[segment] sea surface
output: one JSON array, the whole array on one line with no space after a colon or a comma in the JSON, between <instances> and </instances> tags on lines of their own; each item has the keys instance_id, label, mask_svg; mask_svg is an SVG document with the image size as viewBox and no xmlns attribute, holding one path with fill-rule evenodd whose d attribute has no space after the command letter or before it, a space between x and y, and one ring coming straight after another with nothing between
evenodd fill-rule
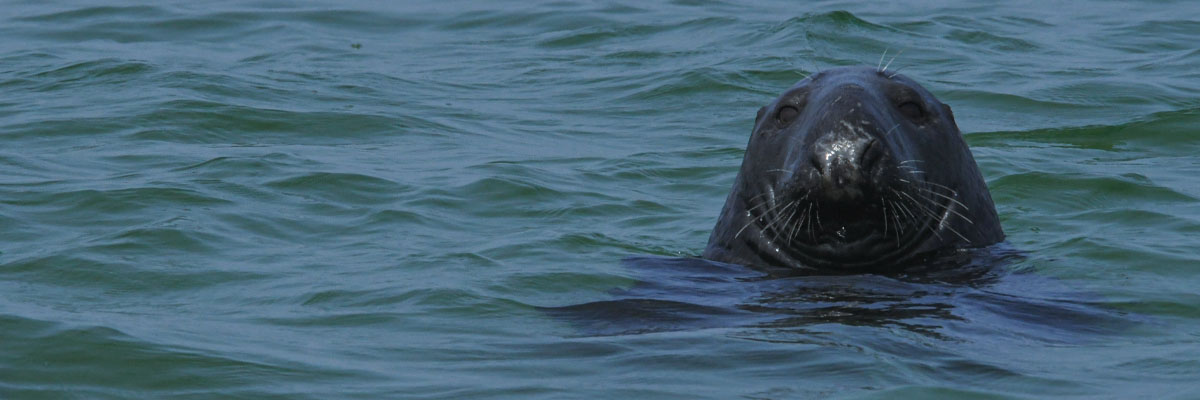
<instances>
[{"instance_id":1,"label":"sea surface","mask_svg":"<svg viewBox=\"0 0 1200 400\"><path fill-rule=\"evenodd\" d=\"M587 399L1200 398L1200 4L1193 1L595 1L18 1L0 1L0 399ZM1009 241L951 272L844 276L781 276L698 259L741 161L756 110L802 78L824 68L881 63L924 84L953 109L993 195Z\"/></svg>"}]
</instances>

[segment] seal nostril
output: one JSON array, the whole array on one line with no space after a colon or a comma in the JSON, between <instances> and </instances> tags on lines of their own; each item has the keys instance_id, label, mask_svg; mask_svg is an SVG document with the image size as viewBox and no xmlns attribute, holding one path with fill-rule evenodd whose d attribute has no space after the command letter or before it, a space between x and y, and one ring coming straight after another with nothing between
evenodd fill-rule
<instances>
[{"instance_id":1,"label":"seal nostril","mask_svg":"<svg viewBox=\"0 0 1200 400\"><path fill-rule=\"evenodd\" d=\"M824 175L825 173L823 165L819 160L815 154L810 157L810 163L816 172L820 175Z\"/></svg>"},{"instance_id":2,"label":"seal nostril","mask_svg":"<svg viewBox=\"0 0 1200 400\"><path fill-rule=\"evenodd\" d=\"M878 139L872 138L869 143L865 146L859 160L859 164L862 168L862 170L868 172L872 171L879 160L882 156L883 151L881 142Z\"/></svg>"}]
</instances>

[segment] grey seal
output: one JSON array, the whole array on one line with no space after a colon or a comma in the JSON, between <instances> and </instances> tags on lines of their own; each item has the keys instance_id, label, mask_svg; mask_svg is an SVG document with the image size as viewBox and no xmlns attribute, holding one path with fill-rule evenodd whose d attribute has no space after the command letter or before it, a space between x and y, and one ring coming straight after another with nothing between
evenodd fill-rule
<instances>
[{"instance_id":1,"label":"grey seal","mask_svg":"<svg viewBox=\"0 0 1200 400\"><path fill-rule=\"evenodd\" d=\"M703 258L737 264L848 272L897 269L949 250L981 247L1003 241L1005 237L988 188L950 110L918 83L905 76L870 67L840 67L820 72L804 79L759 110L740 169L704 251Z\"/></svg>"}]
</instances>

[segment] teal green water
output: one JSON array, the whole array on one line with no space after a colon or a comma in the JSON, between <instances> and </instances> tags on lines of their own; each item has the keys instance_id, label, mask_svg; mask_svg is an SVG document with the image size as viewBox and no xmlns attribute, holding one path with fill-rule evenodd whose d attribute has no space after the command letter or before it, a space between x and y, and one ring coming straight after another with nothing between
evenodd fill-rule
<instances>
[{"instance_id":1,"label":"teal green water","mask_svg":"<svg viewBox=\"0 0 1200 400\"><path fill-rule=\"evenodd\" d=\"M164 2L112 7L97 1L6 1L0 14L0 367L0 397L13 399L108 398L742 399L859 398L1200 398L1200 71L1200 5L1182 1L975 4L844 1L502 2L452 0L439 2ZM807 74L830 66L876 64L886 49L897 67L952 105L992 191L1014 254L982 264L985 277L949 280L876 276L763 278L751 272L683 258L700 254L740 162L756 109Z\"/></svg>"}]
</instances>

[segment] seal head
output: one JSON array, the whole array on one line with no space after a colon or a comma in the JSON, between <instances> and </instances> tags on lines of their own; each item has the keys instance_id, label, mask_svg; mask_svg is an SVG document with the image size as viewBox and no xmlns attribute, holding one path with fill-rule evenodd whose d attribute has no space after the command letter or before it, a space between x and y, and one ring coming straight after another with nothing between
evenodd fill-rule
<instances>
[{"instance_id":1,"label":"seal head","mask_svg":"<svg viewBox=\"0 0 1200 400\"><path fill-rule=\"evenodd\" d=\"M948 107L911 79L866 67L844 67L823 71L800 82L760 110L739 172L704 253L704 258L740 264L843 271L886 270L944 250L989 245L1003 240L1004 235L986 185Z\"/></svg>"}]
</instances>

